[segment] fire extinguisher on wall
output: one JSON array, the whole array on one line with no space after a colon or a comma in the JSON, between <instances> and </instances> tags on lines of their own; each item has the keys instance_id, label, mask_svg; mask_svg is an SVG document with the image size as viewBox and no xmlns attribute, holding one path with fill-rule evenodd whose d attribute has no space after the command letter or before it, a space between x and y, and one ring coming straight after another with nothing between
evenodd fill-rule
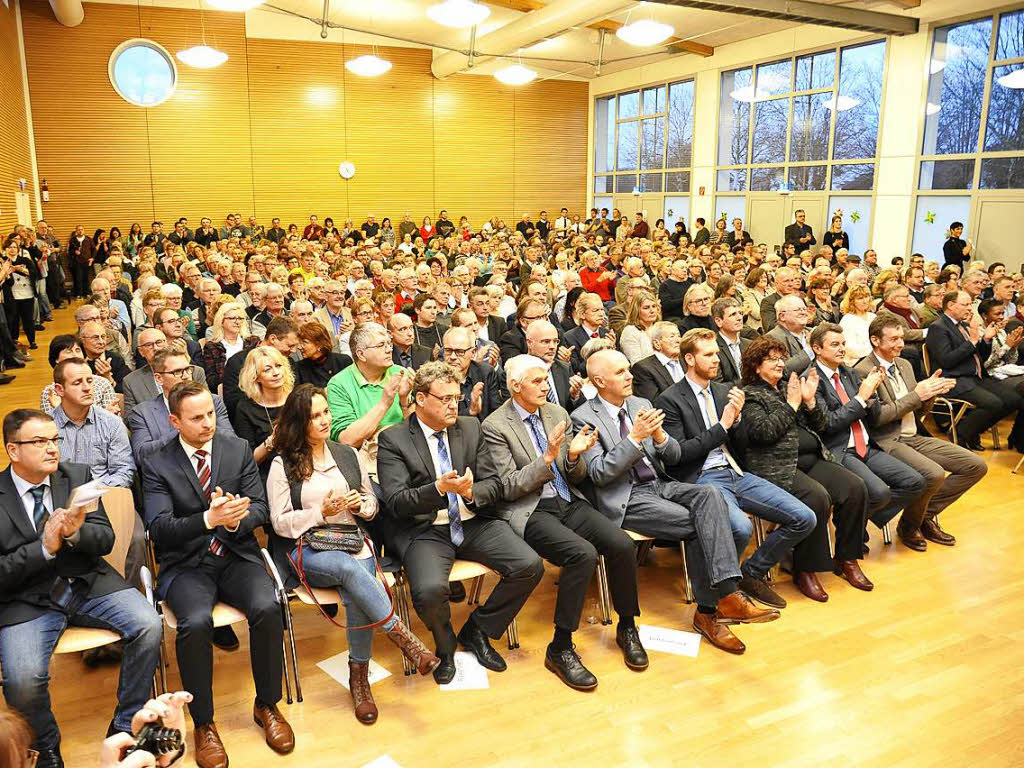
<instances>
[{"instance_id":1,"label":"fire extinguisher on wall","mask_svg":"<svg viewBox=\"0 0 1024 768\"><path fill-rule=\"evenodd\" d=\"M49 202L49 196L47 180L44 178L41 182L41 193L43 202Z\"/></svg>"}]
</instances>

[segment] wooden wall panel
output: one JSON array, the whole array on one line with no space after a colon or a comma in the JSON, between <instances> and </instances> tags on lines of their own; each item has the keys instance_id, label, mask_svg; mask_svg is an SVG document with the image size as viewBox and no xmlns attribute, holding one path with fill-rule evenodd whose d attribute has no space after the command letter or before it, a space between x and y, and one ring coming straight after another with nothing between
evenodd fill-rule
<instances>
[{"instance_id":1,"label":"wooden wall panel","mask_svg":"<svg viewBox=\"0 0 1024 768\"><path fill-rule=\"evenodd\" d=\"M0 123L0 234L7 235L17 223L15 192L19 191L18 179L26 179L29 197L34 201L34 187L32 175L22 73L15 13L15 2L11 1L9 7L0 3L0 102L3 106L3 117ZM35 213L33 201L33 218Z\"/></svg>"},{"instance_id":2,"label":"wooden wall panel","mask_svg":"<svg viewBox=\"0 0 1024 768\"><path fill-rule=\"evenodd\" d=\"M430 74L430 51L387 47L378 52L394 64L382 77L362 78L343 69L343 61L368 51L360 46L245 38L243 15L204 11L206 41L230 54L227 64L212 70L195 70L178 62L179 85L174 97L158 107L143 109L125 103L107 80L107 60L114 47L129 36L149 36L173 53L202 40L197 11L88 3L85 22L74 30L59 26L42 0L26 0L25 30L40 172L50 183L51 201L43 211L62 234L80 221L91 228L161 218L168 230L173 219L186 214L194 226L203 214L220 224L228 211L303 224L310 213L361 222L370 211L398 222L407 210L416 221L445 207L453 218L466 214L476 227L493 214L514 222L524 210L582 208L585 199L587 84L551 81L518 89L504 86L489 77L461 75L440 82ZM336 172L343 159L355 163L356 177L346 182Z\"/></svg>"}]
</instances>

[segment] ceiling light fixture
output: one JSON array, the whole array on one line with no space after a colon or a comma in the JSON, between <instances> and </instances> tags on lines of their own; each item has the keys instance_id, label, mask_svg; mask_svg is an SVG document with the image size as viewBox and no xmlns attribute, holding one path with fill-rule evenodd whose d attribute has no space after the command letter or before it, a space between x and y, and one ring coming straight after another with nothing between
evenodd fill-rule
<instances>
[{"instance_id":1,"label":"ceiling light fixture","mask_svg":"<svg viewBox=\"0 0 1024 768\"><path fill-rule=\"evenodd\" d=\"M514 64L494 72L494 77L504 84L516 86L524 85L532 81L538 76L537 72L520 64Z\"/></svg>"},{"instance_id":2,"label":"ceiling light fixture","mask_svg":"<svg viewBox=\"0 0 1024 768\"><path fill-rule=\"evenodd\" d=\"M831 97L822 102L823 106L827 109L842 112L855 108L861 104L860 100L855 98L843 95L836 96Z\"/></svg>"},{"instance_id":3,"label":"ceiling light fixture","mask_svg":"<svg viewBox=\"0 0 1024 768\"><path fill-rule=\"evenodd\" d=\"M618 38L631 45L641 47L647 47L660 44L673 35L675 29L671 26L651 19L642 19L627 24L619 28L615 33Z\"/></svg>"},{"instance_id":4,"label":"ceiling light fixture","mask_svg":"<svg viewBox=\"0 0 1024 768\"><path fill-rule=\"evenodd\" d=\"M1003 75L996 80L1003 87L1011 89L1024 89L1024 68L1020 68Z\"/></svg>"},{"instance_id":5,"label":"ceiling light fixture","mask_svg":"<svg viewBox=\"0 0 1024 768\"><path fill-rule=\"evenodd\" d=\"M354 59L345 62L344 66L350 71L357 75L364 76L378 76L383 74L392 68L392 63L379 57L374 54L369 54L360 56Z\"/></svg>"},{"instance_id":6,"label":"ceiling light fixture","mask_svg":"<svg viewBox=\"0 0 1024 768\"><path fill-rule=\"evenodd\" d=\"M219 10L237 12L242 12L250 10L263 4L264 0L204 0L207 4Z\"/></svg>"},{"instance_id":7,"label":"ceiling light fixture","mask_svg":"<svg viewBox=\"0 0 1024 768\"><path fill-rule=\"evenodd\" d=\"M204 44L191 47L177 52L176 57L185 64L194 68L207 69L218 67L228 60L228 55L224 52Z\"/></svg>"},{"instance_id":8,"label":"ceiling light fixture","mask_svg":"<svg viewBox=\"0 0 1024 768\"><path fill-rule=\"evenodd\" d=\"M486 6L473 0L446 0L444 2L431 6L426 11L427 16L436 23L453 28L465 28L474 26L485 20L491 13L490 9Z\"/></svg>"}]
</instances>

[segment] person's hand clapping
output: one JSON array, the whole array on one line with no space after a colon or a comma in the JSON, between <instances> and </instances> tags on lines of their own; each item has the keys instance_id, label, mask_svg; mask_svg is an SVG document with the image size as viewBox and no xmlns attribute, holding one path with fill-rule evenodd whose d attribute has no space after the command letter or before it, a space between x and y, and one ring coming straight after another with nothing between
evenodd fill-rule
<instances>
[{"instance_id":1,"label":"person's hand clapping","mask_svg":"<svg viewBox=\"0 0 1024 768\"><path fill-rule=\"evenodd\" d=\"M470 397L469 412L470 416L475 416L479 415L483 407L483 400L484 382L478 382L473 386Z\"/></svg>"},{"instance_id":2,"label":"person's hand clapping","mask_svg":"<svg viewBox=\"0 0 1024 768\"><path fill-rule=\"evenodd\" d=\"M649 408L645 408L637 413L636 417L633 421L633 426L630 432L630 437L638 443L652 436L661 429L665 417L664 412L659 409Z\"/></svg>"},{"instance_id":3,"label":"person's hand clapping","mask_svg":"<svg viewBox=\"0 0 1024 768\"><path fill-rule=\"evenodd\" d=\"M734 424L738 420L745 402L745 393L737 387L733 387L729 392L728 397L728 402L724 408L720 421L721 425L726 429L731 429Z\"/></svg>"},{"instance_id":4,"label":"person's hand clapping","mask_svg":"<svg viewBox=\"0 0 1024 768\"><path fill-rule=\"evenodd\" d=\"M801 383L795 372L792 372L787 382L786 397L786 401L794 410L798 409L803 401Z\"/></svg>"},{"instance_id":5,"label":"person's hand clapping","mask_svg":"<svg viewBox=\"0 0 1024 768\"><path fill-rule=\"evenodd\" d=\"M884 371L879 367L872 370L862 381L857 393L859 397L865 400L869 399L874 395L884 376Z\"/></svg>"},{"instance_id":6,"label":"person's hand clapping","mask_svg":"<svg viewBox=\"0 0 1024 768\"><path fill-rule=\"evenodd\" d=\"M558 457L562 446L565 440L566 426L565 422L560 421L547 435L548 441L548 445L543 455L543 459L549 466L553 464Z\"/></svg>"},{"instance_id":7,"label":"person's hand clapping","mask_svg":"<svg viewBox=\"0 0 1024 768\"><path fill-rule=\"evenodd\" d=\"M813 408L816 403L816 397L819 381L818 374L816 368L812 368L801 383L801 396L804 403L808 408Z\"/></svg>"},{"instance_id":8,"label":"person's hand clapping","mask_svg":"<svg viewBox=\"0 0 1024 768\"><path fill-rule=\"evenodd\" d=\"M557 359L568 364L571 359L573 351L575 351L575 346L567 347L563 346L559 346L557 354Z\"/></svg>"},{"instance_id":9,"label":"person's hand clapping","mask_svg":"<svg viewBox=\"0 0 1024 768\"><path fill-rule=\"evenodd\" d=\"M587 425L574 435L570 443L568 451L568 461L574 462L584 453L595 445L598 439L598 431Z\"/></svg>"}]
</instances>

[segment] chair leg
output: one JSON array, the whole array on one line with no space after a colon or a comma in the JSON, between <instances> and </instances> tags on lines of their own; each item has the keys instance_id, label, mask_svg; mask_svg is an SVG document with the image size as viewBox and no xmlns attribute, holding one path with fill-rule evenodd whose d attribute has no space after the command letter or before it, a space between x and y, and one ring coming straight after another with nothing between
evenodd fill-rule
<instances>
[{"instance_id":1,"label":"chair leg","mask_svg":"<svg viewBox=\"0 0 1024 768\"><path fill-rule=\"evenodd\" d=\"M284 681L284 686L287 704L291 705L293 701L289 669L289 655L288 651L287 638L282 635L282 669Z\"/></svg>"},{"instance_id":2,"label":"chair leg","mask_svg":"<svg viewBox=\"0 0 1024 768\"><path fill-rule=\"evenodd\" d=\"M606 582L607 578L605 560L603 555L599 555L597 570L598 588L603 617L601 622L604 626L612 624L611 613L611 607L609 603L609 598L606 586Z\"/></svg>"},{"instance_id":3,"label":"chair leg","mask_svg":"<svg viewBox=\"0 0 1024 768\"><path fill-rule=\"evenodd\" d=\"M993 426L990 431L991 437L993 442L993 446L994 450L1001 450L999 434L997 426Z\"/></svg>"},{"instance_id":4,"label":"chair leg","mask_svg":"<svg viewBox=\"0 0 1024 768\"><path fill-rule=\"evenodd\" d=\"M681 556L682 572L683 585L684 589L683 595L684 599L684 603L688 605L694 603L694 596L688 572L688 567L684 541L680 541L679 547Z\"/></svg>"},{"instance_id":5,"label":"chair leg","mask_svg":"<svg viewBox=\"0 0 1024 768\"><path fill-rule=\"evenodd\" d=\"M289 604L286 596L281 596L285 601L283 605L286 624L286 630L292 663L292 670L294 679L295 695L297 701L302 702L303 700L295 639L293 619Z\"/></svg>"},{"instance_id":6,"label":"chair leg","mask_svg":"<svg viewBox=\"0 0 1024 768\"><path fill-rule=\"evenodd\" d=\"M472 581L471 588L472 598L469 602L470 605L478 605L480 602L483 585L483 575L477 577Z\"/></svg>"},{"instance_id":7,"label":"chair leg","mask_svg":"<svg viewBox=\"0 0 1024 768\"><path fill-rule=\"evenodd\" d=\"M1021 468L1024 463L1024 456L1022 456L1013 469L1010 473L1016 474Z\"/></svg>"},{"instance_id":8,"label":"chair leg","mask_svg":"<svg viewBox=\"0 0 1024 768\"><path fill-rule=\"evenodd\" d=\"M890 524L886 523L882 528L883 543L888 546L892 544L892 538Z\"/></svg>"},{"instance_id":9,"label":"chair leg","mask_svg":"<svg viewBox=\"0 0 1024 768\"><path fill-rule=\"evenodd\" d=\"M163 627L160 641L157 674L158 679L157 684L159 688L158 693L162 694L168 691L166 674L167 658L165 642L166 636L166 632Z\"/></svg>"},{"instance_id":10,"label":"chair leg","mask_svg":"<svg viewBox=\"0 0 1024 768\"><path fill-rule=\"evenodd\" d=\"M514 618L511 623L510 626L513 632L513 636L514 648L516 649L520 648L518 625L517 619Z\"/></svg>"},{"instance_id":11,"label":"chair leg","mask_svg":"<svg viewBox=\"0 0 1024 768\"><path fill-rule=\"evenodd\" d=\"M399 615L400 619L405 625L411 629L409 618L409 607L411 600L408 590L407 582L404 575L404 571L399 571L396 575L395 589L396 609ZM413 675L413 668L411 662L402 654L403 671L405 676Z\"/></svg>"}]
</instances>

